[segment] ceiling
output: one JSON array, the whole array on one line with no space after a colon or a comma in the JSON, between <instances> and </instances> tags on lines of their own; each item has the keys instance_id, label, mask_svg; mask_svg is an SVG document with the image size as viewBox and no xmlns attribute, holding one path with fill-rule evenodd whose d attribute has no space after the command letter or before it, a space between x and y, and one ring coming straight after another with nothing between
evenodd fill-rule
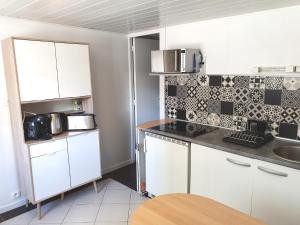
<instances>
[{"instance_id":1,"label":"ceiling","mask_svg":"<svg viewBox=\"0 0 300 225\"><path fill-rule=\"evenodd\" d=\"M241 14L269 9L278 8L300 4L300 0L0 0L0 15L66 25L123 33L128 33L168 25L183 24L183 23Z\"/></svg>"}]
</instances>

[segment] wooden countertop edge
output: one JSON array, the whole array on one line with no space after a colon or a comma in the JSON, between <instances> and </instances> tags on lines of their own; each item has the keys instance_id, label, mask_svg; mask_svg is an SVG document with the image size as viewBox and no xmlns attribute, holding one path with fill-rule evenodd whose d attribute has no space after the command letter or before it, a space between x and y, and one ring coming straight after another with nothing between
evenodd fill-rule
<instances>
[{"instance_id":1,"label":"wooden countertop edge","mask_svg":"<svg viewBox=\"0 0 300 225\"><path fill-rule=\"evenodd\" d=\"M146 129L156 126L168 123L174 121L174 119L163 119L159 120L155 120L151 121L141 124L140 123L137 127L137 129Z\"/></svg>"}]
</instances>

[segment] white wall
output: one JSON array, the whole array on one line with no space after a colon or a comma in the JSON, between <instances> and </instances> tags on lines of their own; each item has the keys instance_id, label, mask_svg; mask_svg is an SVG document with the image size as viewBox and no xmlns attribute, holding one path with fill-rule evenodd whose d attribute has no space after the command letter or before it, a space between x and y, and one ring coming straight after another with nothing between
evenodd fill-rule
<instances>
[{"instance_id":1,"label":"white wall","mask_svg":"<svg viewBox=\"0 0 300 225\"><path fill-rule=\"evenodd\" d=\"M130 162L130 153L131 149L130 142L130 127L129 86L128 63L128 47L127 36L118 34L90 30L36 22L0 17L0 40L12 36L28 37L54 40L83 42L90 43L92 77L95 111L100 129L101 135L101 146L102 166L103 172L107 172L113 169ZM12 193L18 190L17 172L13 146L7 101L2 60L0 53L0 172L0 213L24 203L23 198L13 200Z\"/></svg>"}]
</instances>

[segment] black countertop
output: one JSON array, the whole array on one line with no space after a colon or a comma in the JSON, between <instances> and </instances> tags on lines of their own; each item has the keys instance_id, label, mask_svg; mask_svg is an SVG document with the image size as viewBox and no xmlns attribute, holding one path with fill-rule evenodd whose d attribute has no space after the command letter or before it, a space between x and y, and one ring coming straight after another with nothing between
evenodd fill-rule
<instances>
[{"instance_id":1,"label":"black countertop","mask_svg":"<svg viewBox=\"0 0 300 225\"><path fill-rule=\"evenodd\" d=\"M292 141L288 141L276 138L272 141L258 148L251 148L230 143L225 142L222 140L224 136L228 130L220 128L209 133L192 138L170 133L164 131L160 131L149 128L142 129L142 130L153 133L166 136L177 139L192 143L197 144L227 152L236 154L247 157L264 161L284 166L300 170L300 163L285 160L277 156L273 153L272 149L282 146L299 146L300 144L299 142Z\"/></svg>"}]
</instances>

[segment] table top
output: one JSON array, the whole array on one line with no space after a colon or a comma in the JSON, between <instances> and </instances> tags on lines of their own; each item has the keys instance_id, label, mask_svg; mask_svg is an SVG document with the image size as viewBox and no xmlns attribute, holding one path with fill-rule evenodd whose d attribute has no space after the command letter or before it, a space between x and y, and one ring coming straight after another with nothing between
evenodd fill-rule
<instances>
[{"instance_id":1,"label":"table top","mask_svg":"<svg viewBox=\"0 0 300 225\"><path fill-rule=\"evenodd\" d=\"M156 197L143 203L136 211L133 216L130 225L265 225L265 224L245 214L208 198L195 195L185 194L170 194Z\"/></svg>"}]
</instances>

